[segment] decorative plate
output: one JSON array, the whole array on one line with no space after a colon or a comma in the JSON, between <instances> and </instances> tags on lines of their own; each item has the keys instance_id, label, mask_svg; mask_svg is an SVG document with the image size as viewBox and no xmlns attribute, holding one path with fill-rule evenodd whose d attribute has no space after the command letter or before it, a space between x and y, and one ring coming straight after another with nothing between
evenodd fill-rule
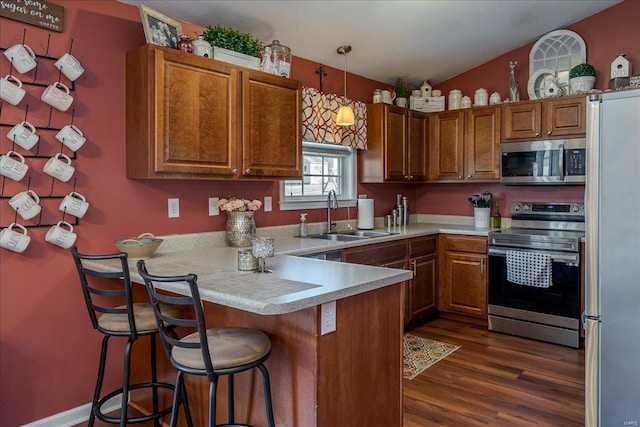
<instances>
[{"instance_id":1,"label":"decorative plate","mask_svg":"<svg viewBox=\"0 0 640 427\"><path fill-rule=\"evenodd\" d=\"M541 69L534 72L529 79L527 87L527 91L530 99L532 100L545 98L545 94L546 82L549 77L554 78L555 74L554 70L548 69Z\"/></svg>"}]
</instances>

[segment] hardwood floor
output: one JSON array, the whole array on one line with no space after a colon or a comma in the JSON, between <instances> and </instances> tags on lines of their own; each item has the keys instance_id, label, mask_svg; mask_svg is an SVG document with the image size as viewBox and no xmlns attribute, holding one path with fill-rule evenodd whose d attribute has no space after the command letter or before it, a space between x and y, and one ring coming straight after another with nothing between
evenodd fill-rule
<instances>
[{"instance_id":1,"label":"hardwood floor","mask_svg":"<svg viewBox=\"0 0 640 427\"><path fill-rule=\"evenodd\" d=\"M407 332L414 335L458 345L462 347L411 380L404 380L404 427L457 426L489 426L493 427L550 426L584 426L584 351L488 331L484 323L442 317ZM108 425L96 421L96 426ZM76 427L85 427L86 422ZM151 426L151 422L141 426Z\"/></svg>"},{"instance_id":2,"label":"hardwood floor","mask_svg":"<svg viewBox=\"0 0 640 427\"><path fill-rule=\"evenodd\" d=\"M412 380L404 380L404 427L451 426L584 426L584 351L488 331L485 325L443 318L439 318L408 332L414 335L458 345L460 349L423 372Z\"/></svg>"}]
</instances>

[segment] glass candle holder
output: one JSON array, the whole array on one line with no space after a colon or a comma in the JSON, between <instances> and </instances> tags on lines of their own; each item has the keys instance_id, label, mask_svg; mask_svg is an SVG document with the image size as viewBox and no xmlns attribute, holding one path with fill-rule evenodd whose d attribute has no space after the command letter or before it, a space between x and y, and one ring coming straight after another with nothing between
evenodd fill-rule
<instances>
[{"instance_id":1,"label":"glass candle holder","mask_svg":"<svg viewBox=\"0 0 640 427\"><path fill-rule=\"evenodd\" d=\"M274 243L275 239L271 237L259 237L252 240L252 255L258 259L258 273L272 272L266 268L265 257L274 257Z\"/></svg>"}]
</instances>

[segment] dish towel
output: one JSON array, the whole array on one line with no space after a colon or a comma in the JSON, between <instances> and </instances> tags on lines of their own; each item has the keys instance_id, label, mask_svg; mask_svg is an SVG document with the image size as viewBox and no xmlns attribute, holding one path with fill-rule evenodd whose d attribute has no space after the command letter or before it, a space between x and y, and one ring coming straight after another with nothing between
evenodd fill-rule
<instances>
[{"instance_id":1,"label":"dish towel","mask_svg":"<svg viewBox=\"0 0 640 427\"><path fill-rule=\"evenodd\" d=\"M512 283L528 286L543 288L549 288L552 284L552 260L549 254L508 250L506 255L507 267L507 280Z\"/></svg>"}]
</instances>

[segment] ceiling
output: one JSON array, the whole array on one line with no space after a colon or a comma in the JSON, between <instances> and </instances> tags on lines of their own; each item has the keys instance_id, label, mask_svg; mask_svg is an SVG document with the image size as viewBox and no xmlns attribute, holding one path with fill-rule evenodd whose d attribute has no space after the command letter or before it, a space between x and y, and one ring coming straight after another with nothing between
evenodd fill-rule
<instances>
[{"instance_id":1,"label":"ceiling","mask_svg":"<svg viewBox=\"0 0 640 427\"><path fill-rule=\"evenodd\" d=\"M347 59L348 71L371 79L392 84L398 76L404 76L414 83L428 78L432 84L438 83L539 38L550 31L564 27L620 2L621 0L415 0L368 1L356 0L345 1L299 0L295 1L249 0L119 0L134 5L143 4L172 18L203 26L220 24L250 33L267 44L276 39L290 47L293 55L341 69L345 67L344 58L336 52L337 47L348 44L353 48Z\"/></svg>"}]
</instances>

